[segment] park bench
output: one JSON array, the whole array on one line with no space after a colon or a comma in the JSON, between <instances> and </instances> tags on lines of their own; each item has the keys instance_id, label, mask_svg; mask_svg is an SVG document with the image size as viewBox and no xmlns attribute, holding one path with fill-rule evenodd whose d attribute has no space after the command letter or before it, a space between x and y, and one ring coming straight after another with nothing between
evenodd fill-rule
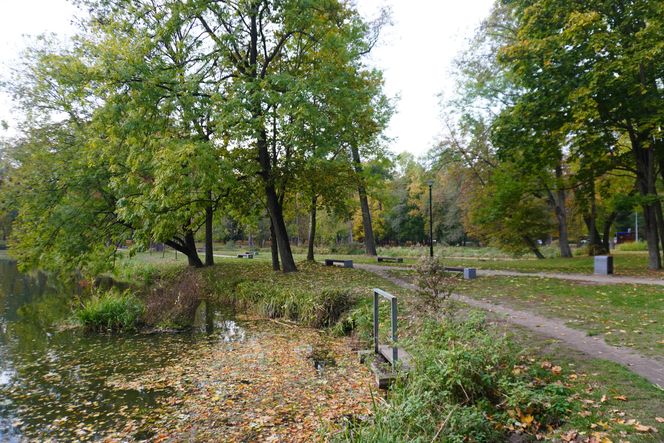
<instances>
[{"instance_id":1,"label":"park bench","mask_svg":"<svg viewBox=\"0 0 664 443\"><path fill-rule=\"evenodd\" d=\"M239 254L238 253L237 258L243 258L252 259L254 258L254 254L250 253L242 253L244 254Z\"/></svg>"},{"instance_id":2,"label":"park bench","mask_svg":"<svg viewBox=\"0 0 664 443\"><path fill-rule=\"evenodd\" d=\"M353 261L351 260L335 259L325 259L325 266L332 266L336 263L342 264L342 267L347 268L353 268Z\"/></svg>"},{"instance_id":3,"label":"park bench","mask_svg":"<svg viewBox=\"0 0 664 443\"><path fill-rule=\"evenodd\" d=\"M452 267L444 267L445 272L446 271L463 273L464 279L471 280L471 279L475 279L477 277L476 268L453 267Z\"/></svg>"},{"instance_id":4,"label":"park bench","mask_svg":"<svg viewBox=\"0 0 664 443\"><path fill-rule=\"evenodd\" d=\"M378 262L388 262L403 263L403 258L399 257L386 257L380 256L376 258Z\"/></svg>"}]
</instances>

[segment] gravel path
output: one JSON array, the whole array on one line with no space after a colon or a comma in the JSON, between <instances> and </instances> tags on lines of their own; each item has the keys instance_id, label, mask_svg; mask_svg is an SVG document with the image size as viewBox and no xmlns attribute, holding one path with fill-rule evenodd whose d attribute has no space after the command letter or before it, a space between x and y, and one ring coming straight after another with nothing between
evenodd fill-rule
<instances>
[{"instance_id":1,"label":"gravel path","mask_svg":"<svg viewBox=\"0 0 664 443\"><path fill-rule=\"evenodd\" d=\"M455 294L453 298L469 305L505 316L507 321L527 328L546 336L560 340L569 346L585 353L592 357L613 361L627 367L632 371L642 376L651 382L664 388L664 362L651 358L643 356L630 349L608 345L601 336L588 336L586 332L567 327L564 320L544 317L531 312L515 310L502 305L480 301L460 294ZM360 264L356 264L354 267L375 273L399 286L409 289L416 289L415 286L403 280L390 275L388 271L398 269L409 269ZM511 273L501 274L492 275L514 275Z\"/></svg>"}]
</instances>

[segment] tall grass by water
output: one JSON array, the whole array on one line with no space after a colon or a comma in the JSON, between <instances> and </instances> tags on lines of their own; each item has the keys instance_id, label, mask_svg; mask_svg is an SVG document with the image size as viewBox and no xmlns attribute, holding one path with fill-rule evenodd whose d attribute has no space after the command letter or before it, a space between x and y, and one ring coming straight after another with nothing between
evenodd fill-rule
<instances>
[{"instance_id":1,"label":"tall grass by water","mask_svg":"<svg viewBox=\"0 0 664 443\"><path fill-rule=\"evenodd\" d=\"M139 324L145 308L143 302L129 291L121 292L112 289L111 291L95 294L90 298L83 302L83 306L75 311L75 315L78 321L88 330L102 332L125 332L135 330Z\"/></svg>"}]
</instances>

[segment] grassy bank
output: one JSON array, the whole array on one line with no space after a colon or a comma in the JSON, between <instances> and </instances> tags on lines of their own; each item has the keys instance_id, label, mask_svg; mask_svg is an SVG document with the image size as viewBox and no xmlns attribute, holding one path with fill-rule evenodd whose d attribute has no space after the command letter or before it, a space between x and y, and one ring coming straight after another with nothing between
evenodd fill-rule
<instances>
[{"instance_id":1,"label":"grassy bank","mask_svg":"<svg viewBox=\"0 0 664 443\"><path fill-rule=\"evenodd\" d=\"M655 419L662 392L628 371L610 363L586 358L557 343L551 343L531 333L493 320L489 322L471 320L476 316L461 305L446 324L431 325L424 321L417 306L415 293L398 287L376 275L359 270L325 267L319 264L300 263L300 272L291 274L274 273L266 260L219 259L216 266L192 272L200 277L198 295L270 318L290 320L307 325L326 328L329 333L352 333L366 345L371 325L371 288L380 287L398 295L401 342L415 357L415 370L383 400L377 400L372 418L328 425L338 439L356 441L404 441L441 439L445 441L464 441L462 436L473 435L477 441L501 441L515 435L552 440L567 438L609 438L613 441L655 442L664 429ZM541 287L532 285L533 279L494 278L461 283L464 293L484 281L490 288L487 292L511 289L514 302L533 303L534 295L549 290L551 298L564 289L556 286L558 281L536 280ZM137 279L159 281L165 274L172 283L180 280L185 261L152 259L139 256L126 263L123 274ZM573 299L588 297L584 309L589 312L618 299L619 292L601 299L604 288L578 286L579 290L593 290L588 294L570 293L557 304L561 309ZM649 304L652 297L640 295L634 291L630 317L635 321L643 311L662 309L660 304ZM610 307L596 315L609 315ZM380 312L387 319L387 309ZM546 298L542 306L552 303Z\"/></svg>"}]
</instances>

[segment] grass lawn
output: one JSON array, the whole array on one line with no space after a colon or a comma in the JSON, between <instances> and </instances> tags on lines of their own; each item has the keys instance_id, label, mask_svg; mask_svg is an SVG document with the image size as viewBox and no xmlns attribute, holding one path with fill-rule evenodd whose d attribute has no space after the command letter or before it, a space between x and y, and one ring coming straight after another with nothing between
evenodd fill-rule
<instances>
[{"instance_id":1,"label":"grass lawn","mask_svg":"<svg viewBox=\"0 0 664 443\"><path fill-rule=\"evenodd\" d=\"M664 414L664 391L655 387L651 383L621 366L609 361L590 358L582 353L569 348L559 341L538 335L529 330L509 324L510 335L525 349L525 354L531 356L529 363L541 366L548 362L561 367L563 380L575 390L574 396L580 400L581 408L573 414L563 428L562 434L571 436L576 430L581 438L583 431L587 437L594 432L606 432L612 442L627 441L632 443L645 442L661 442L664 437L664 423L657 421L657 416L661 419ZM653 427L659 432L639 432L638 425Z\"/></svg>"},{"instance_id":2,"label":"grass lawn","mask_svg":"<svg viewBox=\"0 0 664 443\"><path fill-rule=\"evenodd\" d=\"M473 267L480 269L528 272L539 272L592 274L594 270L594 258L583 256L565 259L557 257L540 260L529 257L515 259L493 248L449 247L436 247L434 255L442 257L446 266ZM648 271L647 266L647 254L641 251L637 252L614 251L614 264L615 274L619 276L639 276L664 279L664 271ZM404 258L404 263L380 263L387 266L411 266L416 264L419 257L428 255L428 249L424 247L391 247L389 248L379 248L378 255ZM168 248L167 252L137 253L141 260L152 264L179 263L186 264L186 257ZM332 253L326 248L316 253L316 260L321 262L326 258L332 258L352 260L356 263L377 264L377 258L359 254ZM217 244L214 251L215 255L224 257L215 257L216 261L227 259L242 260L236 258L237 254L245 252L248 248L230 248L225 245ZM271 261L270 249L261 249L252 261ZM306 261L306 249L293 247L295 262ZM204 254L200 253L201 259Z\"/></svg>"}]
</instances>

